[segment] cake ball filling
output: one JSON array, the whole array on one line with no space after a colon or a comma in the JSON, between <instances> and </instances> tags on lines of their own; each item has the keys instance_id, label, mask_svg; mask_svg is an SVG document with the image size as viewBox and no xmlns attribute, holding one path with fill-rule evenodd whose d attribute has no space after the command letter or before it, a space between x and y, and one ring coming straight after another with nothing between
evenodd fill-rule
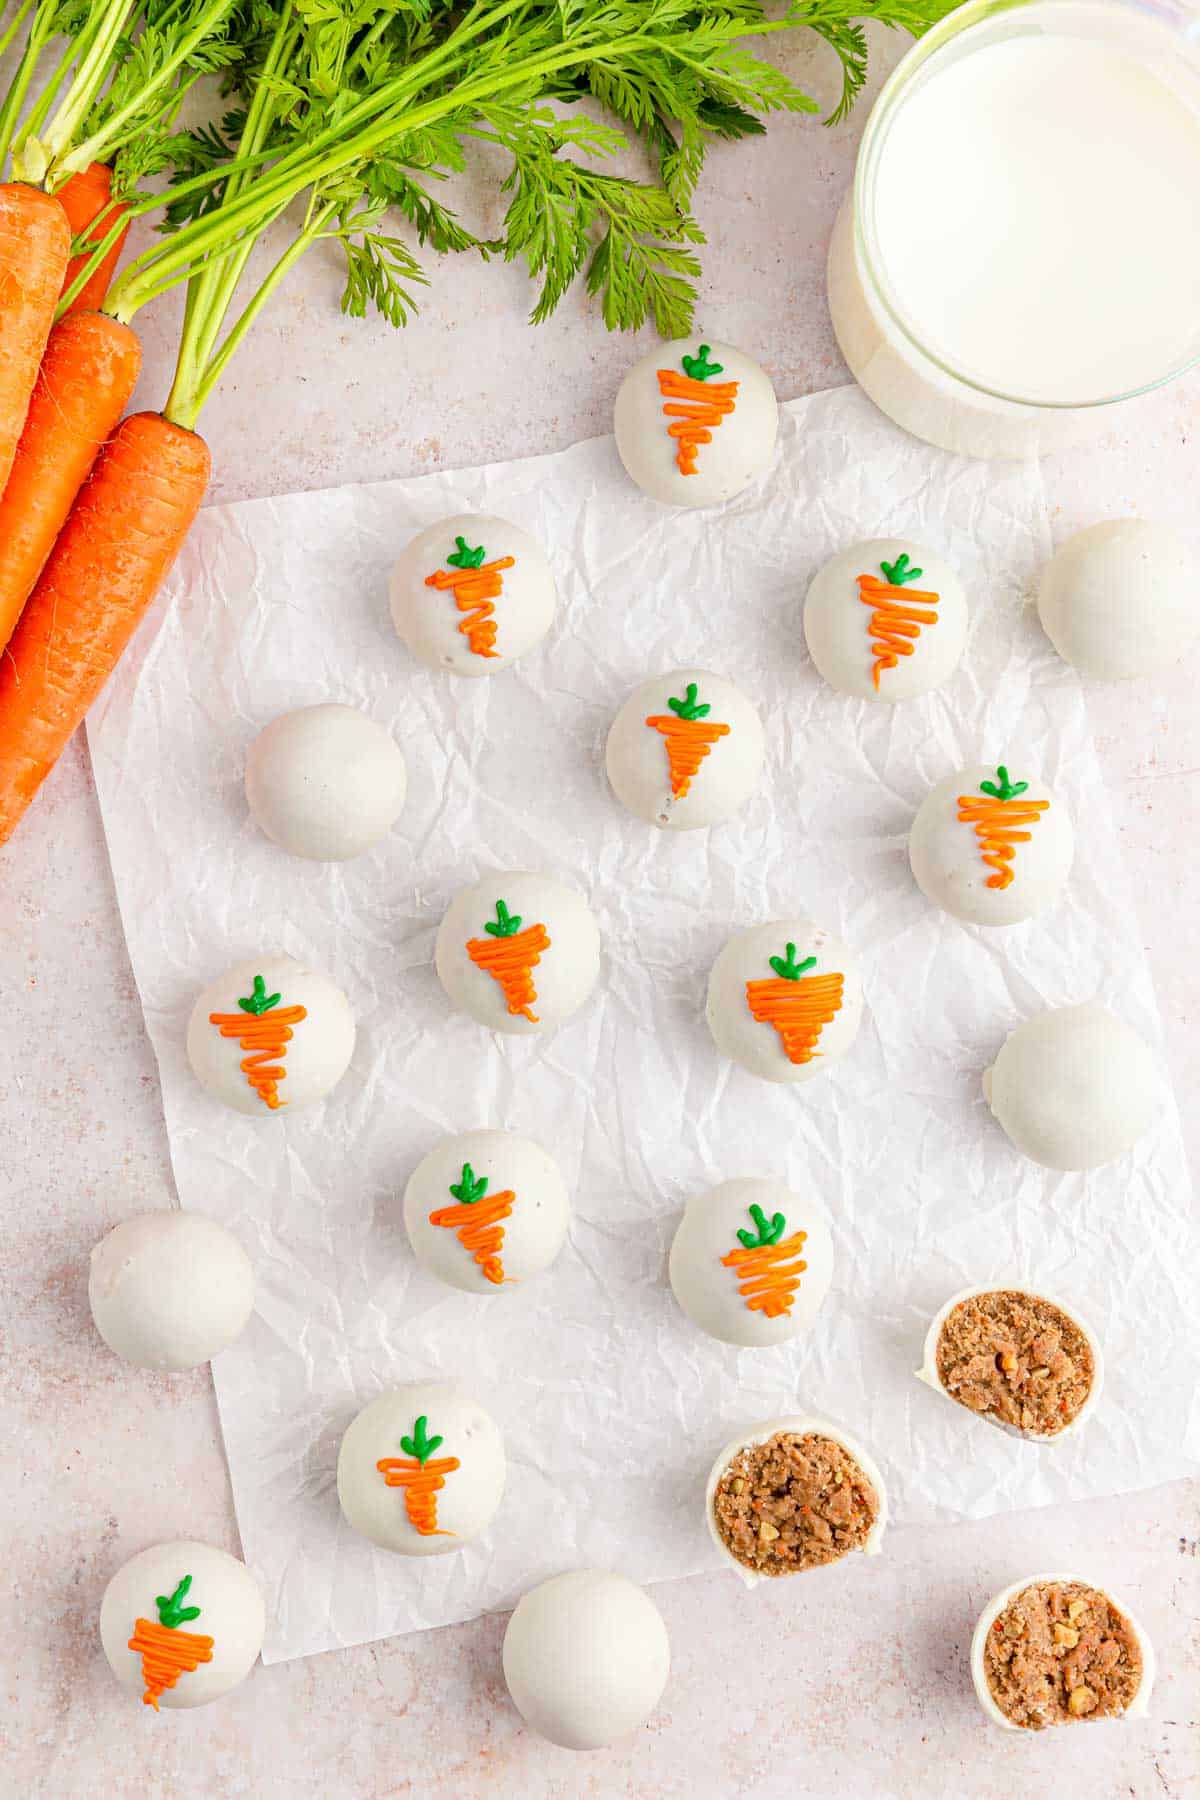
<instances>
[{"instance_id":1,"label":"cake ball filling","mask_svg":"<svg viewBox=\"0 0 1200 1800\"><path fill-rule=\"evenodd\" d=\"M960 1404L995 1423L1046 1436L1059 1434L1072 1423L1089 1396L1095 1376L1093 1355L1086 1336L1077 1323L1050 1301L1022 1292L1001 1289L965 1299L949 1313L939 1334L936 1356L937 1375L945 1391Z\"/></svg>"},{"instance_id":2,"label":"cake ball filling","mask_svg":"<svg viewBox=\"0 0 1200 1800\"><path fill-rule=\"evenodd\" d=\"M713 1513L720 1538L736 1561L763 1576L784 1576L835 1561L852 1551L863 1549L880 1512L878 1495L857 1461L840 1443L822 1434L779 1432L763 1443L744 1447L734 1456L720 1478L713 1497Z\"/></svg>"},{"instance_id":3,"label":"cake ball filling","mask_svg":"<svg viewBox=\"0 0 1200 1800\"><path fill-rule=\"evenodd\" d=\"M1139 1691L1143 1670L1141 1648L1134 1628L1107 1596L1082 1582L1036 1582L1018 1593L997 1616L989 1631L983 1658L988 1686L997 1706L1016 1727L1033 1730L1089 1719L1119 1716L1127 1710Z\"/></svg>"}]
</instances>

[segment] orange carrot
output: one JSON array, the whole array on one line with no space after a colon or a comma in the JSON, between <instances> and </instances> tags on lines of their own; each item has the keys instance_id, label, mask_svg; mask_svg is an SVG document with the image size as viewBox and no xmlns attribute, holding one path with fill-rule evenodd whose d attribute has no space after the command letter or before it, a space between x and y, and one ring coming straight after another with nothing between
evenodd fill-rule
<instances>
[{"instance_id":1,"label":"orange carrot","mask_svg":"<svg viewBox=\"0 0 1200 1800\"><path fill-rule=\"evenodd\" d=\"M532 1009L537 997L531 971L538 965L542 953L550 947L551 941L544 925L540 923L521 931L522 918L510 914L504 900L497 900L496 920L487 922L484 927L487 937L470 939L465 947L474 965L491 975L500 984L510 1015L523 1016L533 1023L539 1022Z\"/></svg>"},{"instance_id":2,"label":"orange carrot","mask_svg":"<svg viewBox=\"0 0 1200 1800\"><path fill-rule=\"evenodd\" d=\"M705 723L711 705L697 703L697 683L688 683L684 699L668 698L668 715L653 715L644 720L647 726L659 731L665 739L672 795L676 799L683 799L690 790L691 781L714 744L731 731L726 723Z\"/></svg>"},{"instance_id":3,"label":"orange carrot","mask_svg":"<svg viewBox=\"0 0 1200 1800\"><path fill-rule=\"evenodd\" d=\"M739 385L736 381L706 386L712 375L723 373L723 366L709 362L709 346L702 344L696 357L684 354L681 359L683 373L669 369L659 369L657 374L665 417L677 421L669 426L668 433L678 443L676 462L681 474L690 475L696 473L698 445L712 442L712 432L735 408Z\"/></svg>"},{"instance_id":4,"label":"orange carrot","mask_svg":"<svg viewBox=\"0 0 1200 1800\"><path fill-rule=\"evenodd\" d=\"M807 1263L799 1257L808 1234L799 1229L784 1241L786 1218L779 1212L768 1222L761 1206L753 1202L749 1209L756 1231L740 1229L737 1234L743 1247L731 1251L720 1259L723 1266L737 1270L740 1292L749 1311L761 1311L769 1320L789 1313Z\"/></svg>"},{"instance_id":5,"label":"orange carrot","mask_svg":"<svg viewBox=\"0 0 1200 1800\"><path fill-rule=\"evenodd\" d=\"M66 293L86 265L95 247L107 237L119 220L125 220L126 208L121 202L111 203L112 171L105 163L93 162L89 167L70 176L56 194L67 215L73 240L86 233L88 247L70 260L60 292ZM126 220L119 235L68 307L67 312L98 310L103 303L124 246L129 227ZM87 230L95 223L95 231Z\"/></svg>"},{"instance_id":6,"label":"orange carrot","mask_svg":"<svg viewBox=\"0 0 1200 1800\"><path fill-rule=\"evenodd\" d=\"M139 373L141 352L137 336L126 326L97 312L72 312L51 330L28 409L24 427L0 505L0 650L4 647L64 523L78 491L128 403Z\"/></svg>"},{"instance_id":7,"label":"orange carrot","mask_svg":"<svg viewBox=\"0 0 1200 1800\"><path fill-rule=\"evenodd\" d=\"M176 556L202 500L210 470L209 451L201 438L154 413L128 416L105 447L77 499L0 663L0 844L8 840L36 792L107 679Z\"/></svg>"},{"instance_id":8,"label":"orange carrot","mask_svg":"<svg viewBox=\"0 0 1200 1800\"><path fill-rule=\"evenodd\" d=\"M19 441L68 262L71 235L65 212L58 200L25 183L0 183L0 493L4 489Z\"/></svg>"},{"instance_id":9,"label":"orange carrot","mask_svg":"<svg viewBox=\"0 0 1200 1800\"><path fill-rule=\"evenodd\" d=\"M280 994L266 995L264 977L255 974L251 996L239 998L239 1014L210 1013L209 1020L225 1039L235 1039L248 1054L240 1064L249 1085L272 1111L287 1103L279 1099L277 1084L287 1076L284 1061L286 1046L293 1038L292 1025L302 1022L307 1016L306 1008L300 1004L279 1009Z\"/></svg>"},{"instance_id":10,"label":"orange carrot","mask_svg":"<svg viewBox=\"0 0 1200 1800\"><path fill-rule=\"evenodd\" d=\"M492 601L501 595L503 584L502 572L514 566L514 557L508 556L484 563L484 546L470 548L462 536L457 536L457 550L447 556L448 569L438 571L426 578L425 585L442 591L453 590L458 609L467 615L457 629L466 636L469 650L483 657L494 657L499 654L494 648L497 632Z\"/></svg>"},{"instance_id":11,"label":"orange carrot","mask_svg":"<svg viewBox=\"0 0 1200 1800\"><path fill-rule=\"evenodd\" d=\"M811 955L798 964L795 959L796 945L788 943L785 958L774 956L769 961L778 978L751 981L746 984L747 1003L754 1019L773 1025L792 1064L803 1065L812 1060L822 1031L841 1009L844 983L843 974L835 973L805 978L808 970L816 965L816 957Z\"/></svg>"},{"instance_id":12,"label":"orange carrot","mask_svg":"<svg viewBox=\"0 0 1200 1800\"><path fill-rule=\"evenodd\" d=\"M406 1513L415 1530L422 1536L455 1534L437 1526L437 1494L445 1487L445 1476L460 1469L460 1461L455 1456L432 1460L434 1451L445 1441L441 1436L428 1436L427 1417L423 1415L416 1420L412 1436L401 1437L401 1448L405 1453L404 1458L383 1458L376 1465L389 1488L399 1488L404 1491Z\"/></svg>"},{"instance_id":13,"label":"orange carrot","mask_svg":"<svg viewBox=\"0 0 1200 1800\"><path fill-rule=\"evenodd\" d=\"M865 573L857 578L860 600L873 609L868 628L874 654L873 683L878 691L883 672L897 667L899 656L912 656L922 626L936 624L938 616L936 609L940 598L937 593L905 588L905 582L921 577L922 569L911 567L907 553L901 553L893 564L880 563L886 582Z\"/></svg>"},{"instance_id":14,"label":"orange carrot","mask_svg":"<svg viewBox=\"0 0 1200 1800\"><path fill-rule=\"evenodd\" d=\"M170 1596L158 1596L155 1604L160 1618L155 1623L140 1617L135 1621L134 1635L128 1642L128 1648L141 1655L145 1685L142 1702L159 1711L159 1699L166 1690L174 1688L181 1674L194 1672L201 1663L211 1662L214 1640L211 1636L190 1633L179 1629L180 1625L200 1616L199 1607L182 1605L191 1586L192 1576L185 1575Z\"/></svg>"},{"instance_id":15,"label":"orange carrot","mask_svg":"<svg viewBox=\"0 0 1200 1800\"><path fill-rule=\"evenodd\" d=\"M463 1164L461 1180L448 1188L459 1204L436 1209L428 1217L433 1226L455 1229L464 1248L469 1251L489 1282L499 1286L506 1281L500 1254L505 1236L502 1221L511 1215L517 1197L512 1190L505 1190L486 1198L490 1178L483 1176L475 1177L471 1164Z\"/></svg>"},{"instance_id":16,"label":"orange carrot","mask_svg":"<svg viewBox=\"0 0 1200 1800\"><path fill-rule=\"evenodd\" d=\"M1006 766L997 767L997 782L983 781L980 785L981 796L960 796L958 802L958 820L974 825L984 864L995 870L985 884L992 889L1005 890L1014 880L1012 865L1018 844L1031 842L1032 830L1020 828L1034 825L1049 806L1049 801L1020 801L1019 797L1027 791L1028 782L1011 783Z\"/></svg>"}]
</instances>

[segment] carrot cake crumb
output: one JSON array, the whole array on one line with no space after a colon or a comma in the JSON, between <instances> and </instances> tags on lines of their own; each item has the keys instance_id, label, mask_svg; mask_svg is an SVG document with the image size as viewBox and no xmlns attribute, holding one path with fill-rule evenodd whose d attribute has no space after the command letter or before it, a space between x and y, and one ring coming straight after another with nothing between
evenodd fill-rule
<instances>
[{"instance_id":1,"label":"carrot cake crumb","mask_svg":"<svg viewBox=\"0 0 1200 1800\"><path fill-rule=\"evenodd\" d=\"M995 1423L1046 1436L1058 1435L1076 1418L1091 1392L1095 1374L1091 1345L1077 1323L1056 1306L1039 1296L1011 1290L997 1290L969 1297L951 1310L940 1331L936 1352L937 1373L945 1391L960 1404Z\"/></svg>"},{"instance_id":2,"label":"carrot cake crumb","mask_svg":"<svg viewBox=\"0 0 1200 1800\"><path fill-rule=\"evenodd\" d=\"M718 1482L712 1505L720 1539L737 1561L761 1576L784 1576L835 1561L850 1552L862 1549L879 1513L879 1498L859 1464L841 1444L823 1435L778 1432L763 1444L744 1447L732 1458Z\"/></svg>"},{"instance_id":3,"label":"carrot cake crumb","mask_svg":"<svg viewBox=\"0 0 1200 1800\"><path fill-rule=\"evenodd\" d=\"M1079 1582L1036 1582L1015 1595L989 1629L984 1655L987 1683L997 1706L1016 1727L1034 1730L1087 1719L1120 1716L1135 1699L1142 1680L1142 1652L1134 1628L1109 1598L1099 1590Z\"/></svg>"}]
</instances>

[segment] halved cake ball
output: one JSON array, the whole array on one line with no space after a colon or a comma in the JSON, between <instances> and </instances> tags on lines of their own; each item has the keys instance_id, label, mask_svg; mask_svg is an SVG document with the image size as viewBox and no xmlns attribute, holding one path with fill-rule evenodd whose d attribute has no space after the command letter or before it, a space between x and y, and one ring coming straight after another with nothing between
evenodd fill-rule
<instances>
[{"instance_id":1,"label":"halved cake ball","mask_svg":"<svg viewBox=\"0 0 1200 1800\"><path fill-rule=\"evenodd\" d=\"M838 1427L813 1417L795 1416L770 1420L725 1447L712 1467L706 1491L706 1514L711 1534L719 1550L749 1586L764 1578L797 1574L841 1559L854 1550L877 1555L887 1521L887 1500L882 1475L867 1451Z\"/></svg>"},{"instance_id":2,"label":"halved cake ball","mask_svg":"<svg viewBox=\"0 0 1200 1800\"><path fill-rule=\"evenodd\" d=\"M1040 1440L1057 1438L1077 1429L1098 1402L1104 1377L1100 1344L1077 1314L1042 1294L1010 1287L966 1289L953 1297L935 1316L927 1333L920 1379L988 1422L1022 1436Z\"/></svg>"},{"instance_id":3,"label":"halved cake ball","mask_svg":"<svg viewBox=\"0 0 1200 1800\"><path fill-rule=\"evenodd\" d=\"M1105 1718L1136 1718L1146 1714L1155 1672L1153 1646L1129 1613L1105 1591L1071 1575L1041 1575L1013 1584L994 1597L979 1619L971 1644L972 1677L980 1703L991 1721L1008 1730L1039 1730L1055 1726Z\"/></svg>"}]
</instances>

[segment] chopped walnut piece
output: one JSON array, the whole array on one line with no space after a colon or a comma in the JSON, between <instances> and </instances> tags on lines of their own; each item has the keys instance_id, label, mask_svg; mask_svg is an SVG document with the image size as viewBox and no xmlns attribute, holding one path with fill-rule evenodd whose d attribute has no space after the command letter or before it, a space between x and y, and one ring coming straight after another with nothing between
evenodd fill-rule
<instances>
[{"instance_id":1,"label":"chopped walnut piece","mask_svg":"<svg viewBox=\"0 0 1200 1800\"><path fill-rule=\"evenodd\" d=\"M764 1443L739 1449L720 1477L712 1501L718 1535L737 1561L758 1574L775 1576L795 1573L837 1560L852 1550L862 1549L879 1513L879 1499L860 1465L840 1443L822 1435L779 1432Z\"/></svg>"},{"instance_id":2,"label":"chopped walnut piece","mask_svg":"<svg viewBox=\"0 0 1200 1800\"><path fill-rule=\"evenodd\" d=\"M1109 1598L1098 1590L1076 1582L1036 1582L1015 1595L997 1617L989 1632L983 1655L988 1688L1004 1716L1020 1728L1036 1730L1080 1719L1120 1716L1135 1699L1142 1680L1142 1652L1133 1627ZM1063 1622L1064 1618L1081 1620L1080 1627Z\"/></svg>"},{"instance_id":3,"label":"chopped walnut piece","mask_svg":"<svg viewBox=\"0 0 1200 1800\"><path fill-rule=\"evenodd\" d=\"M941 1326L935 1351L937 1375L945 1391L962 1405L994 1422L1042 1436L1056 1436L1074 1421L1088 1397L1095 1377L1091 1349L1081 1328L1059 1308L1040 1297L1012 1290L994 1290L966 1299L953 1308Z\"/></svg>"}]
</instances>

